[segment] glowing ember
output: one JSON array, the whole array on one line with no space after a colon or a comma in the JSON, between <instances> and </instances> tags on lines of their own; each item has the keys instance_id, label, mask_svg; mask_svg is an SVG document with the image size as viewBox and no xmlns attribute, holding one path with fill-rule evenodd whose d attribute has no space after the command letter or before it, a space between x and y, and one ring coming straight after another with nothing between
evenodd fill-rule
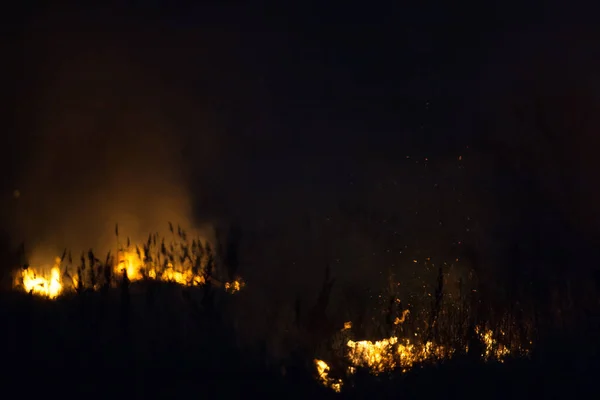
<instances>
[{"instance_id":1,"label":"glowing ember","mask_svg":"<svg viewBox=\"0 0 600 400\"><path fill-rule=\"evenodd\" d=\"M479 336L481 341L484 345L484 352L481 356L485 361L493 359L503 363L503 359L510 354L510 350L506 347L496 341L493 337L493 333L490 329L485 331L479 327L476 327L475 331Z\"/></svg>"},{"instance_id":2,"label":"glowing ember","mask_svg":"<svg viewBox=\"0 0 600 400\"><path fill-rule=\"evenodd\" d=\"M408 339L403 339L401 343L398 344L395 355L398 355L398 365L402 368L404 372L408 369L419 363L423 363L430 360L438 360L452 357L453 349L447 349L442 346L436 345L432 342L426 342L425 344L413 343Z\"/></svg>"}]
</instances>

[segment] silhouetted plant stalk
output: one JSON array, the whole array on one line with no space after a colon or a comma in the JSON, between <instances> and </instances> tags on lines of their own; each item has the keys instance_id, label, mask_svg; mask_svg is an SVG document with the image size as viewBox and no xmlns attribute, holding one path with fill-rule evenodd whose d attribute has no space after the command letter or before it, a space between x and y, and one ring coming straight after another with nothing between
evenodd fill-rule
<instances>
[{"instance_id":1,"label":"silhouetted plant stalk","mask_svg":"<svg viewBox=\"0 0 600 400\"><path fill-rule=\"evenodd\" d=\"M427 335L426 340L429 341L436 339L438 339L437 334L438 330L437 327L438 318L440 313L442 303L444 284L444 278L442 266L441 265L438 269L437 288L436 286L434 301L430 315L429 329Z\"/></svg>"},{"instance_id":2,"label":"silhouetted plant stalk","mask_svg":"<svg viewBox=\"0 0 600 400\"><path fill-rule=\"evenodd\" d=\"M124 335L127 335L129 331L130 317L130 282L126 271L123 267L122 273L122 277L120 282L121 300L121 304L120 313L121 325Z\"/></svg>"}]
</instances>

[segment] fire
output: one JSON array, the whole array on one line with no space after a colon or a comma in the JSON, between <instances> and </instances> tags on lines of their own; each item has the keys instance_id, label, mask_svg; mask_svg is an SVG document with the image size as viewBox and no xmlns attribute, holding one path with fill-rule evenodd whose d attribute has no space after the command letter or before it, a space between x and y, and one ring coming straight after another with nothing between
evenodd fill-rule
<instances>
[{"instance_id":1,"label":"fire","mask_svg":"<svg viewBox=\"0 0 600 400\"><path fill-rule=\"evenodd\" d=\"M375 375L396 369L406 372L417 365L429 362L434 362L452 358L456 352L456 349L445 347L429 341L422 343L406 338L400 338L394 336L376 341L363 340L359 341L348 340L346 344L347 348L345 357L350 365L347 371L348 376L354 374L357 367L367 368L371 373ZM522 349L512 349L498 343L493 337L493 332L476 326L476 332L484 346L481 358L485 361L495 360L501 363L509 355L515 351L528 353ZM319 377L319 381L324 385L337 391L341 391L342 381L329 377L330 369L326 362L316 359L315 363ZM351 328L351 322L346 322L345 327Z\"/></svg>"},{"instance_id":2,"label":"fire","mask_svg":"<svg viewBox=\"0 0 600 400\"><path fill-rule=\"evenodd\" d=\"M499 361L499 362L503 362L503 359L510 354L510 350L505 346L497 342L497 340L493 338L493 332L490 330L485 330L485 331L478 326L475 330L481 341L484 345L484 351L481 357L485 360L495 359Z\"/></svg>"},{"instance_id":3,"label":"fire","mask_svg":"<svg viewBox=\"0 0 600 400\"><path fill-rule=\"evenodd\" d=\"M410 313L411 312L407 309L403 311L401 317L396 317L394 323L394 325L399 325L403 324Z\"/></svg>"},{"instance_id":4,"label":"fire","mask_svg":"<svg viewBox=\"0 0 600 400\"><path fill-rule=\"evenodd\" d=\"M208 278L215 287L223 287L229 293L236 293L245 287L245 282L239 278L223 284L211 274L215 267L211 248L209 244L198 241L165 244L163 239L159 246L152 247L150 239L145 246L130 246L129 239L127 248L117 252L116 257L106 256L106 262L100 262L90 250L86 258L83 253L77 266L73 265L70 254L67 263L63 265L66 255L56 259L53 267L49 269L30 267L20 270L14 282L14 286L39 296L54 299L66 291L85 288L96 289L105 284L114 285L113 277L120 278L125 274L128 280L132 282L148 279L175 283L187 286L200 286L205 284ZM127 250L131 248L135 251Z\"/></svg>"},{"instance_id":5,"label":"fire","mask_svg":"<svg viewBox=\"0 0 600 400\"><path fill-rule=\"evenodd\" d=\"M117 263L114 267L114 272L118 274L124 269L126 273L129 280L134 281L139 280L143 278L142 271L142 263L137 254L125 251L119 253L119 259ZM152 275L156 276L154 269L147 272L149 276Z\"/></svg>"},{"instance_id":6,"label":"fire","mask_svg":"<svg viewBox=\"0 0 600 400\"><path fill-rule=\"evenodd\" d=\"M437 345L430 341L423 344L417 343L413 343L408 339L403 339L401 343L398 344L396 352L398 359L398 365L405 371L411 368L416 364L425 362L431 360L437 360L449 358L453 355L453 350Z\"/></svg>"},{"instance_id":7,"label":"fire","mask_svg":"<svg viewBox=\"0 0 600 400\"><path fill-rule=\"evenodd\" d=\"M227 291L233 294L239 291L245 286L245 282L239 279L237 279L231 282L226 282L224 286L225 286L226 291Z\"/></svg>"},{"instance_id":8,"label":"fire","mask_svg":"<svg viewBox=\"0 0 600 400\"><path fill-rule=\"evenodd\" d=\"M50 270L50 274L44 274L36 271L29 267L22 269L18 276L16 284L21 285L26 292L47 297L53 299L59 296L63 290L63 285L60 270L61 259L56 257L54 265Z\"/></svg>"},{"instance_id":9,"label":"fire","mask_svg":"<svg viewBox=\"0 0 600 400\"><path fill-rule=\"evenodd\" d=\"M421 343L413 343L408 339L401 339L394 336L373 342L366 340L356 342L351 340L347 342L348 351L347 356L348 360L356 367L360 366L368 368L372 373L377 374L394 369L398 367L404 370L411 368L416 364L431 360L446 358L450 356L452 352L445 349L444 347L435 345L431 342Z\"/></svg>"},{"instance_id":10,"label":"fire","mask_svg":"<svg viewBox=\"0 0 600 400\"><path fill-rule=\"evenodd\" d=\"M192 266L183 264L176 267L170 262L166 262L162 271L153 263L145 263L141 260L145 258L143 250L139 250L140 253L125 251L119 252L119 259L114 268L115 274L121 274L124 269L130 282L142 280L145 277L158 280L177 283L183 285L188 285L197 286L205 283L205 278L197 273L194 273Z\"/></svg>"},{"instance_id":11,"label":"fire","mask_svg":"<svg viewBox=\"0 0 600 400\"><path fill-rule=\"evenodd\" d=\"M319 381L325 386L330 388L339 393L341 390L343 383L341 379L334 379L329 376L330 367L324 360L315 359L314 362L317 369L318 377Z\"/></svg>"},{"instance_id":12,"label":"fire","mask_svg":"<svg viewBox=\"0 0 600 400\"><path fill-rule=\"evenodd\" d=\"M395 363L392 351L393 345L397 343L397 337L393 337L374 342L367 341L367 340L355 342L351 340L347 341L347 346L349 349L347 357L354 366L365 366L367 367L376 374L395 367Z\"/></svg>"}]
</instances>

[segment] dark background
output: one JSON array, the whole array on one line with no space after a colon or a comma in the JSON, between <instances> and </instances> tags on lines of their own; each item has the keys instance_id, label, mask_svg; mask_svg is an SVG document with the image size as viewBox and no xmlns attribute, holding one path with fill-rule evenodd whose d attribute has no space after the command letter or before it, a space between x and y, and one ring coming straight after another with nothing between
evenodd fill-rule
<instances>
[{"instance_id":1,"label":"dark background","mask_svg":"<svg viewBox=\"0 0 600 400\"><path fill-rule=\"evenodd\" d=\"M390 271L402 274L415 259L430 256L439 262L477 252L465 260L497 278L513 260L516 246L523 264L552 271L567 267L588 275L593 266L599 224L597 178L598 34L594 10L560 2L467 2L369 3L349 2L270 6L253 2L245 6L223 3L168 6L153 2L131 2L121 6L51 7L23 3L3 15L4 41L2 85L7 101L2 162L4 174L2 193L6 236L48 241L55 226L80 233L81 215L93 215L103 204L100 193L113 190L115 154L128 154L119 166L130 177L148 173L154 178L128 184L129 190L149 198L183 185L191 200L195 223L226 226L237 220L244 229L241 274L275 291L294 293L288 285L312 289L328 263L336 276L356 285L375 286ZM92 217L83 236L93 243L99 221ZM30 217L27 230L17 217L21 212ZM86 185L96 187L94 196L83 195ZM168 208L179 201L164 200L157 207ZM26 210L14 211L16 202L26 202ZM18 200L13 197L15 187L23 192Z\"/></svg>"}]
</instances>

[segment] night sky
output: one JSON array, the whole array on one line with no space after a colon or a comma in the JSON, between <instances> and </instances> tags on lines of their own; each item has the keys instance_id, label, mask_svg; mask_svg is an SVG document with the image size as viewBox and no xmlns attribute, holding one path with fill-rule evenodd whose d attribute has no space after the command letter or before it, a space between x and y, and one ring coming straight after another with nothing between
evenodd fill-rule
<instances>
[{"instance_id":1,"label":"night sky","mask_svg":"<svg viewBox=\"0 0 600 400\"><path fill-rule=\"evenodd\" d=\"M537 4L414 2L407 6L392 6L392 2L345 2L327 6L312 4L269 6L150 6L161 2L130 2L130 6L100 7L94 10L27 8L3 16L7 30L3 86L11 107L5 127L3 203L9 217L28 215L29 223L7 218L6 234L44 241L55 231L80 231L82 215L93 225L101 225L103 217L93 217L111 198L119 179L127 180L126 206L160 221L164 210L180 203L164 194L184 185L191 205L194 223L226 226L237 220L244 229L243 275L276 287L275 277L311 287L327 263L342 280L371 284L389 270L400 271L415 258L431 257L440 263L463 253L456 246L470 245L486 259L485 268L499 270L509 257L508 252L518 242L529 260L552 259L593 247L600 225L599 192L594 183L599 166L595 154L598 98L599 36L591 10ZM96 231L75 234L94 243ZM12 197L15 187L22 191L20 199Z\"/></svg>"}]
</instances>

